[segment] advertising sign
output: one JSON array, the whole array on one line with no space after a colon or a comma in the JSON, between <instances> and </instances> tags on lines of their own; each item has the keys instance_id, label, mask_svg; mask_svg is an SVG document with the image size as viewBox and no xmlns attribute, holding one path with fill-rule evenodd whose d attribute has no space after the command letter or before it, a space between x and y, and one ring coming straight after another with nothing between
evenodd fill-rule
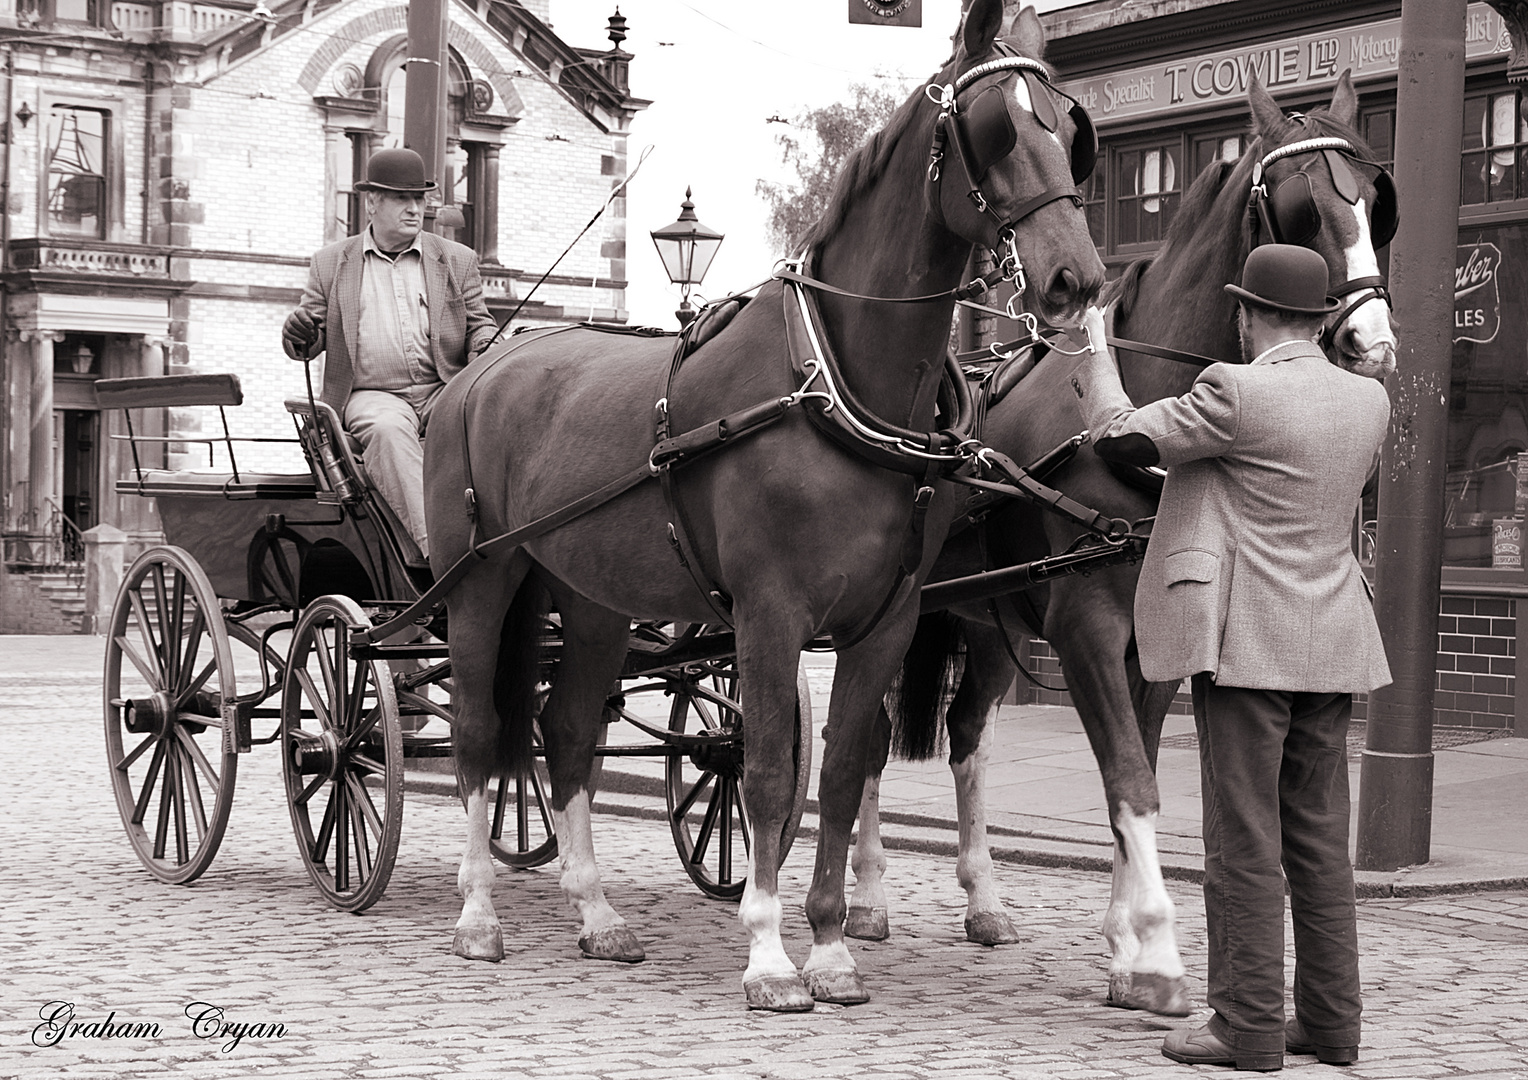
<instances>
[{"instance_id":1,"label":"advertising sign","mask_svg":"<svg viewBox=\"0 0 1528 1080\"><path fill-rule=\"evenodd\" d=\"M1334 84L1344 70L1351 70L1354 81L1362 82L1397 73L1400 44L1400 18L1301 35L1185 59L1160 62L1118 72L1068 81L1060 87L1081 102L1096 122L1101 124L1205 107L1223 102L1244 101L1253 74L1272 92ZM1465 44L1467 61L1511 53L1510 35L1504 20L1485 3L1471 3L1466 13Z\"/></svg>"},{"instance_id":2,"label":"advertising sign","mask_svg":"<svg viewBox=\"0 0 1528 1080\"><path fill-rule=\"evenodd\" d=\"M1459 245L1454 284L1454 342L1467 341L1485 344L1494 341L1500 329L1501 319L1498 274L1502 261L1501 250L1493 243L1481 241L1471 245Z\"/></svg>"}]
</instances>

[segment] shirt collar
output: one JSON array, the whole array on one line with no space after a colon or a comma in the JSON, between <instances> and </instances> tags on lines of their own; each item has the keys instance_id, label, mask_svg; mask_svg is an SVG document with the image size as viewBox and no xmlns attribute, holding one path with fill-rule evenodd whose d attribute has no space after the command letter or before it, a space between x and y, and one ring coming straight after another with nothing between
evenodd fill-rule
<instances>
[{"instance_id":1,"label":"shirt collar","mask_svg":"<svg viewBox=\"0 0 1528 1080\"><path fill-rule=\"evenodd\" d=\"M1297 339L1279 343L1265 350L1252 359L1251 365L1271 364L1291 359L1297 356L1311 356L1322 355L1314 342L1309 340Z\"/></svg>"},{"instance_id":2,"label":"shirt collar","mask_svg":"<svg viewBox=\"0 0 1528 1080\"><path fill-rule=\"evenodd\" d=\"M363 232L363 255L368 252L372 252L383 258L388 257L377 244L373 235L370 225ZM411 244L398 254L399 258L403 254L411 251L417 253L422 259L422 245L421 240L423 229L421 232L416 234Z\"/></svg>"}]
</instances>

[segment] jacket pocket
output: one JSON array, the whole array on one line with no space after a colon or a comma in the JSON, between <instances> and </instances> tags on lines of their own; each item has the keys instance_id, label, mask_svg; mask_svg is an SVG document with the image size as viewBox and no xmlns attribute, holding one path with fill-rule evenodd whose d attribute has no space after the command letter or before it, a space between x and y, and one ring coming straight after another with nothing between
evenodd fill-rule
<instances>
[{"instance_id":1,"label":"jacket pocket","mask_svg":"<svg viewBox=\"0 0 1528 1080\"><path fill-rule=\"evenodd\" d=\"M1218 568L1218 558L1217 553L1202 549L1186 549L1171 553L1165 557L1163 565L1165 583L1169 586L1187 581L1208 583L1216 579Z\"/></svg>"}]
</instances>

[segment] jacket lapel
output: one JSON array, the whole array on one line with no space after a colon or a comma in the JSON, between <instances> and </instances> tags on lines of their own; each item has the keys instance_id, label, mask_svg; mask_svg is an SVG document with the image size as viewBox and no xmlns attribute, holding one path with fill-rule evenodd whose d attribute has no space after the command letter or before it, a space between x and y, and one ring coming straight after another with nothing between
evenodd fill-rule
<instances>
[{"instance_id":1,"label":"jacket lapel","mask_svg":"<svg viewBox=\"0 0 1528 1080\"><path fill-rule=\"evenodd\" d=\"M423 274L425 283L427 309L429 313L429 336L433 358L439 369L442 359L439 355L439 343L441 336L439 321L443 316L450 291L450 284L444 249L435 234L422 233Z\"/></svg>"},{"instance_id":2,"label":"jacket lapel","mask_svg":"<svg viewBox=\"0 0 1528 1080\"><path fill-rule=\"evenodd\" d=\"M343 247L336 277L336 291L340 300L341 329L347 352L352 352L358 339L362 290L363 258L363 234L355 237Z\"/></svg>"}]
</instances>

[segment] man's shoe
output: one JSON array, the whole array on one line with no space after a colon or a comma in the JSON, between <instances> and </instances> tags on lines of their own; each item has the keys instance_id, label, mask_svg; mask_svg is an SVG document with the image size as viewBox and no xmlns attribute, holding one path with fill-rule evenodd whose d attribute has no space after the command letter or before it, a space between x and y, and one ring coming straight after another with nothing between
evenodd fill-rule
<instances>
[{"instance_id":1,"label":"man's shoe","mask_svg":"<svg viewBox=\"0 0 1528 1080\"><path fill-rule=\"evenodd\" d=\"M1286 1025L1286 1052L1305 1055L1314 1055L1323 1063L1335 1065L1352 1065L1358 1060L1359 1051L1357 1046L1327 1046L1314 1043L1306 1033L1297 1017L1288 1021Z\"/></svg>"},{"instance_id":2,"label":"man's shoe","mask_svg":"<svg viewBox=\"0 0 1528 1080\"><path fill-rule=\"evenodd\" d=\"M1162 1044L1161 1053L1169 1059L1190 1065L1215 1065L1255 1071L1276 1071L1282 1068L1282 1055L1258 1054L1243 1055L1240 1061L1233 1049L1211 1031L1207 1023L1196 1030L1178 1029L1169 1033Z\"/></svg>"}]
</instances>

